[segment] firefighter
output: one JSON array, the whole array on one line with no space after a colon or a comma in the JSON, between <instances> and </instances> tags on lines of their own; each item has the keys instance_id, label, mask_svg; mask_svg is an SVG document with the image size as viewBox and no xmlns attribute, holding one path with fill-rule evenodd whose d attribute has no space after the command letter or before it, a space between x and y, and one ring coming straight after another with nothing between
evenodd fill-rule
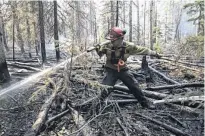
<instances>
[{"instance_id":1,"label":"firefighter","mask_svg":"<svg viewBox=\"0 0 205 136\"><path fill-rule=\"evenodd\" d=\"M149 49L145 47L137 46L130 42L124 41L124 35L127 32L117 27L113 27L110 31L107 37L106 36L107 41L101 44L96 46L96 50L99 56L101 57L106 54L106 63L105 65L106 75L102 83L105 85L114 86L116 82L118 79L122 81L129 89L130 91L144 108L154 109L155 107L151 102L146 99L139 86L138 82L134 77L128 70L126 63L127 58L131 55L147 55L154 56L158 58L160 58L161 55L156 52ZM102 97L106 97L105 94L101 94Z\"/></svg>"}]
</instances>

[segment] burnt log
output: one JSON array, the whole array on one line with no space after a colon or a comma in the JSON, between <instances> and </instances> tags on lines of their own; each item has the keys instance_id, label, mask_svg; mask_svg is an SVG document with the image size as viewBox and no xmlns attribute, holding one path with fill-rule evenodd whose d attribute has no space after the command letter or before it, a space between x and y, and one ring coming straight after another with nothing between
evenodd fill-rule
<instances>
[{"instance_id":1,"label":"burnt log","mask_svg":"<svg viewBox=\"0 0 205 136\"><path fill-rule=\"evenodd\" d=\"M180 83L170 78L169 78L162 73L158 71L150 66L149 65L149 69L153 72L160 76L161 77L167 82L173 84L180 84ZM192 91L190 89L186 88L183 89L186 91Z\"/></svg>"},{"instance_id":2,"label":"burnt log","mask_svg":"<svg viewBox=\"0 0 205 136\"><path fill-rule=\"evenodd\" d=\"M156 99L162 99L168 96L168 95L162 93L154 92L150 91L142 90L145 96L148 97ZM130 92L128 88L124 86L115 85L113 88L114 90L118 90L130 93Z\"/></svg>"},{"instance_id":3,"label":"burnt log","mask_svg":"<svg viewBox=\"0 0 205 136\"><path fill-rule=\"evenodd\" d=\"M23 65L24 66L36 67L40 67L42 66L38 63L31 62L31 63L17 62L18 61L14 62L7 62L8 65L13 64L15 64L21 66Z\"/></svg>"},{"instance_id":4,"label":"burnt log","mask_svg":"<svg viewBox=\"0 0 205 136\"><path fill-rule=\"evenodd\" d=\"M153 87L145 88L145 90L156 91L157 90L172 89L184 88L189 87L204 87L204 83L186 83L182 84L170 85L163 86L159 86Z\"/></svg>"},{"instance_id":5,"label":"burnt log","mask_svg":"<svg viewBox=\"0 0 205 136\"><path fill-rule=\"evenodd\" d=\"M70 135L72 135L73 134L81 131L83 136L92 136L93 134L92 130L88 125L88 124L84 119L79 113L79 112L74 109L71 107L68 108L71 110L72 116L74 121L77 126L78 130L75 132Z\"/></svg>"},{"instance_id":6,"label":"burnt log","mask_svg":"<svg viewBox=\"0 0 205 136\"><path fill-rule=\"evenodd\" d=\"M169 99L157 100L152 103L156 104L163 103L178 102L193 101L204 101L204 96L191 96L189 97L184 97Z\"/></svg>"},{"instance_id":7,"label":"burnt log","mask_svg":"<svg viewBox=\"0 0 205 136\"><path fill-rule=\"evenodd\" d=\"M57 86L58 85L60 87L55 89L55 90L49 98L47 101L46 99L46 101L41 108L37 118L33 125L31 130L29 130L29 132L25 135L28 136L35 136L39 134L43 129L44 131L45 123L45 122L47 118L47 114L51 106L57 95L57 94L60 90L59 88L62 86L63 80L62 78L57 85L54 85L51 81L50 83L54 86Z\"/></svg>"},{"instance_id":8,"label":"burnt log","mask_svg":"<svg viewBox=\"0 0 205 136\"><path fill-rule=\"evenodd\" d=\"M13 64L15 63L11 64L7 64L10 66L17 67L18 68L25 69L33 71L41 71L41 69L36 68L29 66L23 65Z\"/></svg>"},{"instance_id":9,"label":"burnt log","mask_svg":"<svg viewBox=\"0 0 205 136\"><path fill-rule=\"evenodd\" d=\"M193 63L192 63L181 61L178 60L177 63L185 64L185 65L189 66L193 66L202 67L203 69L204 65ZM167 58L166 57L162 57L163 60L166 60L176 62L176 60Z\"/></svg>"},{"instance_id":10,"label":"burnt log","mask_svg":"<svg viewBox=\"0 0 205 136\"><path fill-rule=\"evenodd\" d=\"M169 125L162 122L161 122L149 117L135 112L134 114L140 117L142 117L160 126L164 128L174 134L178 136L191 136L189 134L185 133L182 131Z\"/></svg>"}]
</instances>

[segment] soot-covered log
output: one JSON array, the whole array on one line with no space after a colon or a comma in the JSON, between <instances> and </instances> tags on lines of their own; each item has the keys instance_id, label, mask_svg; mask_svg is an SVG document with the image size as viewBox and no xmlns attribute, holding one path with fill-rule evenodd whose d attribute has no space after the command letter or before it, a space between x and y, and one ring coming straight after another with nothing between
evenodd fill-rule
<instances>
[{"instance_id":1,"label":"soot-covered log","mask_svg":"<svg viewBox=\"0 0 205 136\"><path fill-rule=\"evenodd\" d=\"M169 125L162 122L161 122L149 117L135 112L134 114L138 116L142 117L158 125L164 128L174 134L178 136L189 136L191 135L187 134L180 130Z\"/></svg>"},{"instance_id":2,"label":"soot-covered log","mask_svg":"<svg viewBox=\"0 0 205 136\"><path fill-rule=\"evenodd\" d=\"M151 98L158 99L162 99L168 96L168 95L161 93L149 91L143 90L144 95ZM112 88L115 90L118 90L130 93L129 89L127 87L123 86L116 85Z\"/></svg>"},{"instance_id":3,"label":"soot-covered log","mask_svg":"<svg viewBox=\"0 0 205 136\"><path fill-rule=\"evenodd\" d=\"M185 83L183 84L170 85L162 86L151 87L144 89L147 90L154 91L158 90L171 89L185 88L188 87L204 87L204 83Z\"/></svg>"}]
</instances>

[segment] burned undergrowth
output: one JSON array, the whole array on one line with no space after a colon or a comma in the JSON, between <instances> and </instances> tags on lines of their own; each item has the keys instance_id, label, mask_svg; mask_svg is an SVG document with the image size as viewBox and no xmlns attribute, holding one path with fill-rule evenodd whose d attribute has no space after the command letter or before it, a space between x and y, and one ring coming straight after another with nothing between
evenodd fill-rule
<instances>
[{"instance_id":1,"label":"burned undergrowth","mask_svg":"<svg viewBox=\"0 0 205 136\"><path fill-rule=\"evenodd\" d=\"M190 79L186 79L183 74L179 76L172 76L174 66L170 67L168 63L149 60L149 66L143 65L141 69L141 62L137 61L131 61L128 65L140 84L146 97L156 103L156 110L143 109L134 97L130 94L128 89L118 80L116 87L105 86L100 83L104 74L104 70L96 59L89 55L85 57L78 57L72 65L71 74L69 64L65 67L61 67L54 72L48 74L25 91L9 96L2 100L1 111L1 134L4 135L88 135L127 135L182 135L199 136L204 134L204 128L203 101L198 99L194 100L179 99L181 98L195 96L203 96L203 79L198 76ZM152 89L155 87L188 83L194 83L200 83L192 87L177 87L166 89ZM109 94L103 101L100 98L101 92ZM151 69L152 68L159 71L162 75L160 75ZM175 101L166 102L171 99ZM204 73L198 73L202 76ZM168 79L164 79L164 75Z\"/></svg>"}]
</instances>

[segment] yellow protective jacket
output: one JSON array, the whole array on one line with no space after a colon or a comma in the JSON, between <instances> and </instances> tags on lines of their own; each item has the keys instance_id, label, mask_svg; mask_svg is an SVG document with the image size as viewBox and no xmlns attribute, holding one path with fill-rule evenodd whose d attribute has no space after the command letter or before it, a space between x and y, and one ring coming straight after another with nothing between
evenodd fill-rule
<instances>
[{"instance_id":1,"label":"yellow protective jacket","mask_svg":"<svg viewBox=\"0 0 205 136\"><path fill-rule=\"evenodd\" d=\"M106 61L105 67L106 67L116 70L118 69L117 65L111 63L111 53L114 51L115 52L115 56L118 57L122 54L121 53L122 48L120 48L120 47L114 50L113 49L112 51L112 46L113 47L111 42L110 41L106 41L102 43L101 43L98 49L97 47L96 50L98 54L100 57L104 55L105 54L107 58ZM127 59L130 55L153 55L153 56L157 54L157 52L155 51L153 51L145 47L138 46L131 42L124 41L124 44L122 44L126 46L124 46L125 48L124 57L123 59L125 63ZM126 69L126 63L125 65L120 67L120 70L124 69L125 67Z\"/></svg>"}]
</instances>

